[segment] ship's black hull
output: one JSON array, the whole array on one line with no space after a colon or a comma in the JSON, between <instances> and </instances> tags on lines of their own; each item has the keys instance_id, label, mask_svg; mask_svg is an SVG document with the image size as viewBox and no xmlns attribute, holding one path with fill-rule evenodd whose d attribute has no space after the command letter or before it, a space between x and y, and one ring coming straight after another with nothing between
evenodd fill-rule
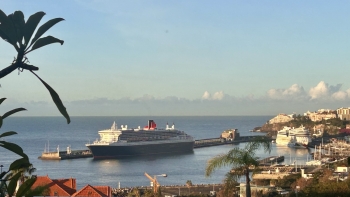
<instances>
[{"instance_id":1,"label":"ship's black hull","mask_svg":"<svg viewBox=\"0 0 350 197\"><path fill-rule=\"evenodd\" d=\"M117 158L121 158L137 156L158 155L166 155L193 152L194 142L187 142L165 143L152 144L132 145L118 146L108 145L93 145L87 146L91 151L93 155L94 159Z\"/></svg>"}]
</instances>

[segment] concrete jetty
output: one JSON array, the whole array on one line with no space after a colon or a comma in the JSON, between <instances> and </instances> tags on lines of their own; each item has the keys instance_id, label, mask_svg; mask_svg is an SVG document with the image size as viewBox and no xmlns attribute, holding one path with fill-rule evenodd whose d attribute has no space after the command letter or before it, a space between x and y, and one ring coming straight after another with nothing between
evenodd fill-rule
<instances>
[{"instance_id":1,"label":"concrete jetty","mask_svg":"<svg viewBox=\"0 0 350 197\"><path fill-rule=\"evenodd\" d=\"M284 160L284 156L271 156L269 157L268 157L259 161L259 164L262 165L270 165L283 162Z\"/></svg>"},{"instance_id":2,"label":"concrete jetty","mask_svg":"<svg viewBox=\"0 0 350 197\"><path fill-rule=\"evenodd\" d=\"M254 140L258 137L262 137L268 140L272 140L272 139L266 136L240 136L234 139L230 140L229 140L222 138L211 138L207 139L195 140L194 148L198 148L214 146L230 144L236 144L241 143L250 142Z\"/></svg>"},{"instance_id":3,"label":"concrete jetty","mask_svg":"<svg viewBox=\"0 0 350 197\"><path fill-rule=\"evenodd\" d=\"M47 160L58 160L73 159L84 158L93 157L93 156L90 150L71 150L68 146L66 151L60 151L58 147L56 152L48 152L44 151L41 156L38 157L38 159Z\"/></svg>"},{"instance_id":4,"label":"concrete jetty","mask_svg":"<svg viewBox=\"0 0 350 197\"><path fill-rule=\"evenodd\" d=\"M48 152L44 151L41 156L37 157L40 159L45 160L62 160L69 159L86 158L93 157L92 153L88 150L72 150L71 151L69 147L67 147L67 151L60 151L58 150L54 152ZM207 139L195 140L194 147L194 148L198 148L216 146L222 145L233 144L248 142L252 141L258 137L262 137L260 136L240 136L232 140L227 140L223 138L211 138ZM267 138L265 139L271 140L271 139L265 136L262 136ZM272 161L275 162L277 161Z\"/></svg>"}]
</instances>

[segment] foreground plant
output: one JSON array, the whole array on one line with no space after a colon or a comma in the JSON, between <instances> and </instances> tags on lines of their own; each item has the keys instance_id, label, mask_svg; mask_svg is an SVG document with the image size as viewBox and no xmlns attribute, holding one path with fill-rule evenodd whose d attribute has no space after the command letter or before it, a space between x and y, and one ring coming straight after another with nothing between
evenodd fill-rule
<instances>
[{"instance_id":1,"label":"foreground plant","mask_svg":"<svg viewBox=\"0 0 350 197\"><path fill-rule=\"evenodd\" d=\"M51 36L42 37L44 33L48 30L53 26L64 19L62 18L55 18L48 21L42 25L38 28L35 34L34 33L38 25L42 18L46 14L43 12L38 12L30 16L26 22L25 22L23 13L20 11L16 11L12 14L7 15L0 9L0 37L7 42L13 46L17 52L17 56L12 63L12 64L5 68L0 71L0 79L4 77L12 72L17 69L21 72L24 70L28 70L38 78L48 90L53 100L60 112L66 119L68 124L70 123L70 118L59 96L51 86L50 86L36 74L33 72L39 70L39 68L33 65L28 64L29 62L27 56L27 54L35 50L47 45L55 43L59 43L62 45L64 41Z\"/></svg>"},{"instance_id":2,"label":"foreground plant","mask_svg":"<svg viewBox=\"0 0 350 197\"><path fill-rule=\"evenodd\" d=\"M0 175L0 197L11 196L15 195L19 197L22 196L32 196L37 195L41 193L41 191L36 190L35 193L30 189L36 180L36 176L30 176L32 171L35 169L30 162L28 156L24 153L22 148L16 144L5 141L4 142L4 138L13 135L18 134L14 131L8 131L0 134L0 147L4 148L16 154L22 158L16 160L12 162L8 170L4 170ZM0 127L1 129L4 119L15 113L26 110L27 109L21 108L17 108L7 112L0 117ZM17 191L15 191L16 187L19 182L23 182L22 183ZM6 99L1 97L0 104Z\"/></svg>"},{"instance_id":3,"label":"foreground plant","mask_svg":"<svg viewBox=\"0 0 350 197\"><path fill-rule=\"evenodd\" d=\"M224 182L224 188L226 193L232 192L241 176L245 177L246 181L246 196L249 197L251 196L251 192L249 170L250 167L258 167L259 163L259 157L256 157L256 151L262 147L264 148L265 152L271 152L271 142L266 139L267 138L257 137L255 140L246 144L245 148L241 149L237 147L231 150L226 154L216 156L208 161L206 169L206 176L210 176L216 169L226 166L231 166L231 170L227 173Z\"/></svg>"}]
</instances>

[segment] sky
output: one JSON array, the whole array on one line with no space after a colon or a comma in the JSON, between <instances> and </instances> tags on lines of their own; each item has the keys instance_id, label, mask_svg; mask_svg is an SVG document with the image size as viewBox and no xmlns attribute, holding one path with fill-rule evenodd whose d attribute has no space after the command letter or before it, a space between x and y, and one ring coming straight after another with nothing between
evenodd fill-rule
<instances>
[{"instance_id":1,"label":"sky","mask_svg":"<svg viewBox=\"0 0 350 197\"><path fill-rule=\"evenodd\" d=\"M39 0L33 1L1 0L0 9L8 15L20 9L28 20L28 16L43 10L46 14L41 21L40 25L51 19L60 17L66 19L50 29L44 36L51 35L64 41L64 45L54 44L35 50L27 56L31 64L39 67L38 75L57 91L70 116L179 116L276 115L280 113L293 113L302 114L307 111L315 111L319 109L336 109L342 107L350 107L350 81L348 75L350 67L350 48L349 1L268 1L237 1L173 0L165 1L69 0L53 1ZM1 97L8 98L0 107L1 114L13 108L23 107L28 110L20 116L60 116L47 90L33 74L27 71L19 72L15 71L0 81ZM0 64L2 68L10 65L16 55L15 48L0 39Z\"/></svg>"}]
</instances>

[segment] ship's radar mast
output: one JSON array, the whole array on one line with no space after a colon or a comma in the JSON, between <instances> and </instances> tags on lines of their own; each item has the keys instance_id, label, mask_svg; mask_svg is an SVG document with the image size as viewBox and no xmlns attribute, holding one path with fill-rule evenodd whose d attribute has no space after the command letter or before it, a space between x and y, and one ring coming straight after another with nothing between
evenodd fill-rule
<instances>
[{"instance_id":1,"label":"ship's radar mast","mask_svg":"<svg viewBox=\"0 0 350 197\"><path fill-rule=\"evenodd\" d=\"M115 121L114 121L111 127L111 130L116 130L116 126L117 127L115 123Z\"/></svg>"}]
</instances>

